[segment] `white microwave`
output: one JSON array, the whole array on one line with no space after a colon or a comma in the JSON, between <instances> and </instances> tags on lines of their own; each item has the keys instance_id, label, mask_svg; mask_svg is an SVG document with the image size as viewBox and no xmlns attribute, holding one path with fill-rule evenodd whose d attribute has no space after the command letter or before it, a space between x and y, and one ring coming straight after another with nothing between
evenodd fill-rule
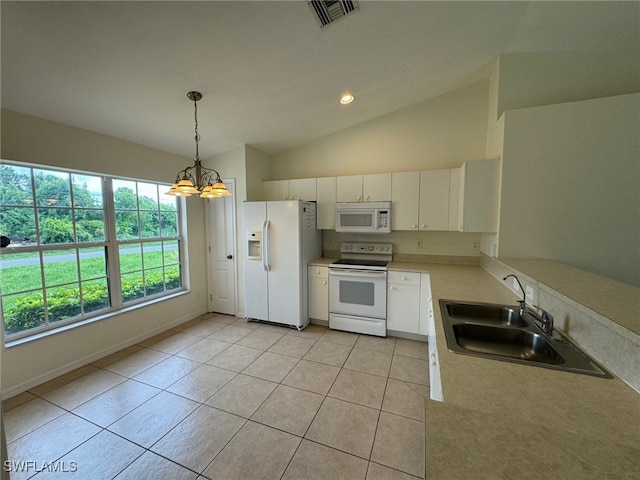
<instances>
[{"instance_id":1,"label":"white microwave","mask_svg":"<svg viewBox=\"0 0 640 480\"><path fill-rule=\"evenodd\" d=\"M340 203L336 203L336 232L367 233L391 233L391 202L385 202Z\"/></svg>"}]
</instances>

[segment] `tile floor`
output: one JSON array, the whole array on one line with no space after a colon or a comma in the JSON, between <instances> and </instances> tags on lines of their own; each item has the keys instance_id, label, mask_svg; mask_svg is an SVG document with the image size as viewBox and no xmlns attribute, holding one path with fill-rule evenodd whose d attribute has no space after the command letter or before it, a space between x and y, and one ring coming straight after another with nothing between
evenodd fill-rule
<instances>
[{"instance_id":1,"label":"tile floor","mask_svg":"<svg viewBox=\"0 0 640 480\"><path fill-rule=\"evenodd\" d=\"M209 314L53 380L6 401L4 417L9 454L14 466L11 479L162 479L275 479L292 480L315 479L424 479L424 397L428 395L427 344L393 337L381 338L329 330L313 324L301 332L283 327L253 323L220 314Z\"/></svg>"}]
</instances>

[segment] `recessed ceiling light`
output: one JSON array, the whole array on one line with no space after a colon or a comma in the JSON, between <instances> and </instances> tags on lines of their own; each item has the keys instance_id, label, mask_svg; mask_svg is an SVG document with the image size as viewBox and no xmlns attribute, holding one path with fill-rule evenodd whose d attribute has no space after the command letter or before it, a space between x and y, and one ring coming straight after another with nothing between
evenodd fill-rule
<instances>
[{"instance_id":1,"label":"recessed ceiling light","mask_svg":"<svg viewBox=\"0 0 640 480\"><path fill-rule=\"evenodd\" d=\"M351 94L344 94L340 99L340 103L344 105L349 104L354 101L355 97Z\"/></svg>"}]
</instances>

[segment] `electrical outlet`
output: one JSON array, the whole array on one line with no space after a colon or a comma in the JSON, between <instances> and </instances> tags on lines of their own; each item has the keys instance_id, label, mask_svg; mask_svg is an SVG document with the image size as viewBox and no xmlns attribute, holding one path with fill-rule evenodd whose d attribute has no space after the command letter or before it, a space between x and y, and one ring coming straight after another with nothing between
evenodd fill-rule
<instances>
[{"instance_id":1,"label":"electrical outlet","mask_svg":"<svg viewBox=\"0 0 640 480\"><path fill-rule=\"evenodd\" d=\"M476 240L472 242L472 250L477 251L479 248L479 241Z\"/></svg>"},{"instance_id":2,"label":"electrical outlet","mask_svg":"<svg viewBox=\"0 0 640 480\"><path fill-rule=\"evenodd\" d=\"M416 247L420 249L423 248L423 240L421 238L417 238L416 241Z\"/></svg>"},{"instance_id":3,"label":"electrical outlet","mask_svg":"<svg viewBox=\"0 0 640 480\"><path fill-rule=\"evenodd\" d=\"M537 304L537 300L534 287L530 285L525 284L525 289L526 297L529 303L533 305Z\"/></svg>"}]
</instances>

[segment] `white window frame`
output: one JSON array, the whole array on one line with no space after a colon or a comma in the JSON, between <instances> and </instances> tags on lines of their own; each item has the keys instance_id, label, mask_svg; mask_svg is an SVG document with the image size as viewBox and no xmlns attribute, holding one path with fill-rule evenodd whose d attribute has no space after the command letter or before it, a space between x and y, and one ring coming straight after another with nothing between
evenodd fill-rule
<instances>
[{"instance_id":1,"label":"white window frame","mask_svg":"<svg viewBox=\"0 0 640 480\"><path fill-rule=\"evenodd\" d=\"M96 242L77 242L57 244L40 244L40 232L36 231L38 244L35 246L7 248L0 252L0 263L5 255L9 258L12 253L39 252L42 283L40 290L44 293L47 288L44 276L44 264L42 258L47 251L68 249L77 251L89 247L104 247L106 258L105 270L109 295L109 307L66 319L49 323L46 312L44 325L14 333L4 335L5 343L36 338L46 334L61 331L93 321L109 318L133 307L139 307L169 298L188 291L187 230L184 220L186 216L186 202L180 197L176 197L176 236L117 240L116 233L115 196L112 186L114 179L160 185L159 195L163 195L162 186L169 188L169 184L146 179L141 179L54 167L47 165L1 160L2 165L80 175L88 175L101 178L103 183L102 204L104 215L104 241ZM178 267L180 274L180 287L141 297L124 303L122 297L119 251L120 245L130 243L140 243L176 241L178 245ZM0 318L4 329L4 310L0 307ZM46 295L43 299L43 310L47 310ZM37 221L37 205L33 206ZM83 281L78 275L78 286ZM140 203L136 211L140 215ZM31 174L33 187L33 169ZM80 269L79 260L76 267ZM143 276L145 271L143 263Z\"/></svg>"}]
</instances>

